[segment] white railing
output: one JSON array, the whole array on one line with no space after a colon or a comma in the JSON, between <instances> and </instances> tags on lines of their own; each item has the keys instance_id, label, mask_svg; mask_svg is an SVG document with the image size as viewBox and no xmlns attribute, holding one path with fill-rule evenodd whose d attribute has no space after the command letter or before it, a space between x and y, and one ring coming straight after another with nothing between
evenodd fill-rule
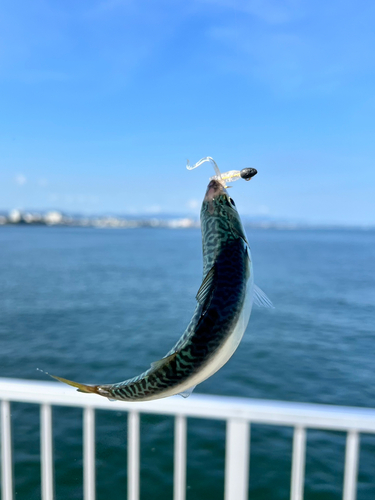
<instances>
[{"instance_id":1,"label":"white railing","mask_svg":"<svg viewBox=\"0 0 375 500\"><path fill-rule=\"evenodd\" d=\"M78 393L74 389L55 382L42 382L0 378L1 422L1 460L2 500L13 500L12 453L10 407L12 401L41 404L41 468L42 500L54 500L52 429L52 418L51 405L83 407L84 459L84 500L95 500L95 409L103 409L128 412L128 500L139 500L140 424L140 413L175 415L174 472L174 500L185 500L186 482L186 446L187 418L192 417L226 420L225 500L246 500L248 495L250 444L250 423L257 423L294 427L293 450L291 469L291 500L303 500L306 435L306 428L346 431L347 437L343 492L343 500L356 500L359 447L359 432L375 433L375 409L371 409L238 398L194 395L185 400L178 396L158 401L139 403L111 402L98 396Z\"/></svg>"}]
</instances>

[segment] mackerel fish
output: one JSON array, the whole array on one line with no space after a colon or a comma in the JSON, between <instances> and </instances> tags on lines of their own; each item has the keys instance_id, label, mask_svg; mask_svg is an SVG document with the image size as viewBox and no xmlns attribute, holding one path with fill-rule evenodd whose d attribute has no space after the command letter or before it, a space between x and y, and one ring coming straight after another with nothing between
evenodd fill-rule
<instances>
[{"instance_id":1,"label":"mackerel fish","mask_svg":"<svg viewBox=\"0 0 375 500\"><path fill-rule=\"evenodd\" d=\"M187 397L195 387L218 371L231 357L238 347L247 326L254 301L261 305L273 307L261 290L254 286L253 269L250 250L242 223L233 200L227 193L225 183L218 179L213 178L208 185L201 209L201 223L203 254L203 280L196 296L197 304L191 320L184 333L172 349L161 359L151 364L150 368L138 376L118 383L99 385L86 385L55 376L57 380L76 387L80 392L98 394L111 400L130 401L149 401L178 394Z\"/></svg>"}]
</instances>

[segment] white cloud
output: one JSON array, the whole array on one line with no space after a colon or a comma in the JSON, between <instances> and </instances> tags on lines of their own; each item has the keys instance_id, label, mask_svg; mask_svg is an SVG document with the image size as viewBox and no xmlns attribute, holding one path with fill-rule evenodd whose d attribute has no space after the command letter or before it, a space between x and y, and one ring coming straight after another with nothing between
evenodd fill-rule
<instances>
[{"instance_id":1,"label":"white cloud","mask_svg":"<svg viewBox=\"0 0 375 500\"><path fill-rule=\"evenodd\" d=\"M196 199L192 199L187 202L187 207L192 210L196 210L200 205L200 204L199 200Z\"/></svg>"},{"instance_id":2,"label":"white cloud","mask_svg":"<svg viewBox=\"0 0 375 500\"><path fill-rule=\"evenodd\" d=\"M21 186L23 185L27 182L27 178L22 174L18 174L15 178L16 185L17 184Z\"/></svg>"}]
</instances>

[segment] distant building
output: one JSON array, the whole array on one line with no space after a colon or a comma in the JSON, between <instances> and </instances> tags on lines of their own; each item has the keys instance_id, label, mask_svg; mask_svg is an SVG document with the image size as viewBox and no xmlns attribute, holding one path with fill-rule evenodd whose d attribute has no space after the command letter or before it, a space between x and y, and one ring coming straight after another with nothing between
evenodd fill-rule
<instances>
[{"instance_id":1,"label":"distant building","mask_svg":"<svg viewBox=\"0 0 375 500\"><path fill-rule=\"evenodd\" d=\"M14 209L10 211L8 218L11 223L15 223L16 224L20 222L21 222L22 216L21 212L17 209Z\"/></svg>"},{"instance_id":2,"label":"distant building","mask_svg":"<svg viewBox=\"0 0 375 500\"><path fill-rule=\"evenodd\" d=\"M180 218L178 219L173 219L168 223L168 227L173 228L188 228L195 227L196 225L195 221L193 219L189 218Z\"/></svg>"},{"instance_id":3,"label":"distant building","mask_svg":"<svg viewBox=\"0 0 375 500\"><path fill-rule=\"evenodd\" d=\"M29 224L36 223L40 223L42 222L42 218L41 214L38 213L34 213L28 212L23 214L23 218L25 222Z\"/></svg>"},{"instance_id":4,"label":"distant building","mask_svg":"<svg viewBox=\"0 0 375 500\"><path fill-rule=\"evenodd\" d=\"M63 220L63 216L60 212L56 211L50 211L44 216L44 220L46 224L50 225L61 224Z\"/></svg>"}]
</instances>

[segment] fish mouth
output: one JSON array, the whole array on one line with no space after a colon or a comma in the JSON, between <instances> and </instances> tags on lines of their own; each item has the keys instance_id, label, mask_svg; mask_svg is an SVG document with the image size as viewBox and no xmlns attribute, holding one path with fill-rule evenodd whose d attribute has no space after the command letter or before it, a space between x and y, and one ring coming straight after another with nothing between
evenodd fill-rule
<instances>
[{"instance_id":1,"label":"fish mouth","mask_svg":"<svg viewBox=\"0 0 375 500\"><path fill-rule=\"evenodd\" d=\"M221 195L225 193L226 193L226 191L222 183L218 181L213 179L208 185L204 200L205 201L211 201Z\"/></svg>"}]
</instances>

